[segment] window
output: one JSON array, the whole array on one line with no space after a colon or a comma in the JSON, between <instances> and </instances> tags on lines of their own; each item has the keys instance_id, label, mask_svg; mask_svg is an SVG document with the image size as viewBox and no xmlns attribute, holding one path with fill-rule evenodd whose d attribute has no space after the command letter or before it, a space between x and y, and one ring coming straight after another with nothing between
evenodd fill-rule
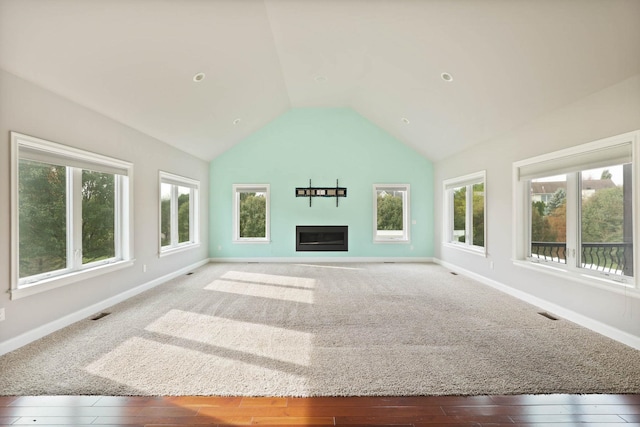
<instances>
[{"instance_id":1,"label":"window","mask_svg":"<svg viewBox=\"0 0 640 427\"><path fill-rule=\"evenodd\" d=\"M385 242L389 243L398 242L409 242L409 204L410 188L408 184L375 184L373 190L374 210L373 208L374 242L378 243Z\"/></svg>"},{"instance_id":2,"label":"window","mask_svg":"<svg viewBox=\"0 0 640 427\"><path fill-rule=\"evenodd\" d=\"M486 246L485 242L486 236L486 217L485 213L486 207L485 196L486 172L483 171L443 181L444 207L444 221L445 227L443 235L445 244L462 249L466 249L481 253L486 255Z\"/></svg>"},{"instance_id":3,"label":"window","mask_svg":"<svg viewBox=\"0 0 640 427\"><path fill-rule=\"evenodd\" d=\"M261 243L270 242L269 194L269 184L237 184L233 186L233 194L234 242Z\"/></svg>"},{"instance_id":4,"label":"window","mask_svg":"<svg viewBox=\"0 0 640 427\"><path fill-rule=\"evenodd\" d=\"M12 132L12 249L12 298L24 296L83 279L88 275L105 272L131 261L130 208L130 177L133 166L129 163L24 135Z\"/></svg>"},{"instance_id":5,"label":"window","mask_svg":"<svg viewBox=\"0 0 640 427\"><path fill-rule=\"evenodd\" d=\"M523 218L516 231L515 259L548 266L582 277L595 277L629 284L633 283L635 258L633 249L635 240L633 202L638 190L633 187L633 154L640 132L634 132L514 163L514 174L516 193L515 213L517 218Z\"/></svg>"},{"instance_id":6,"label":"window","mask_svg":"<svg viewBox=\"0 0 640 427\"><path fill-rule=\"evenodd\" d=\"M199 242L199 234L198 230L199 222L199 210L198 206L199 196L199 181L160 171L160 255L197 246Z\"/></svg>"}]
</instances>

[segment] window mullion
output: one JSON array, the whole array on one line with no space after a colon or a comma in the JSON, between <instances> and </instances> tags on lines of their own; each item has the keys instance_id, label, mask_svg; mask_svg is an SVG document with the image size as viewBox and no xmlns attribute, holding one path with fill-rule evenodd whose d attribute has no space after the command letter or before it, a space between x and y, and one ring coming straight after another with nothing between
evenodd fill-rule
<instances>
[{"instance_id":1,"label":"window mullion","mask_svg":"<svg viewBox=\"0 0 640 427\"><path fill-rule=\"evenodd\" d=\"M177 246L179 241L178 224L178 185L172 185L171 188L170 216L171 228L171 246Z\"/></svg>"},{"instance_id":2,"label":"window mullion","mask_svg":"<svg viewBox=\"0 0 640 427\"><path fill-rule=\"evenodd\" d=\"M119 175L115 175L114 182L114 221L114 235L115 253L115 257L117 260L122 259L122 232L123 228L122 223L122 177Z\"/></svg>"},{"instance_id":3,"label":"window mullion","mask_svg":"<svg viewBox=\"0 0 640 427\"><path fill-rule=\"evenodd\" d=\"M466 202L465 213L466 229L467 235L465 239L465 244L472 246L473 244L473 184L471 184L466 186Z\"/></svg>"},{"instance_id":4,"label":"window mullion","mask_svg":"<svg viewBox=\"0 0 640 427\"><path fill-rule=\"evenodd\" d=\"M578 269L580 264L581 256L580 227L580 206L581 202L580 181L579 173L567 173L566 209L566 239L567 251L566 255L567 263L567 268L574 271Z\"/></svg>"},{"instance_id":5,"label":"window mullion","mask_svg":"<svg viewBox=\"0 0 640 427\"><path fill-rule=\"evenodd\" d=\"M78 168L68 168L70 181L68 201L70 205L70 216L68 224L70 248L70 256L68 260L69 267L73 270L81 269L83 256L82 251L82 176L82 170Z\"/></svg>"},{"instance_id":6,"label":"window mullion","mask_svg":"<svg viewBox=\"0 0 640 427\"><path fill-rule=\"evenodd\" d=\"M190 203L189 210L189 242L192 243L196 241L196 236L198 232L196 222L195 220L196 216L196 211L199 207L197 197L197 191L191 187L190 191L189 202Z\"/></svg>"},{"instance_id":7,"label":"window mullion","mask_svg":"<svg viewBox=\"0 0 640 427\"><path fill-rule=\"evenodd\" d=\"M447 221L448 221L446 231L447 240L446 241L450 243L454 241L454 233L455 215L454 194L454 190L445 190L446 192L448 210Z\"/></svg>"}]
</instances>

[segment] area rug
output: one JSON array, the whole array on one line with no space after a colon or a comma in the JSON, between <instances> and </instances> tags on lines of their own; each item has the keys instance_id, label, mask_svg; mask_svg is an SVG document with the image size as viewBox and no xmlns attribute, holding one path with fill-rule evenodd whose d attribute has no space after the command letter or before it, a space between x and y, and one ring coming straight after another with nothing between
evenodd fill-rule
<instances>
[{"instance_id":1,"label":"area rug","mask_svg":"<svg viewBox=\"0 0 640 427\"><path fill-rule=\"evenodd\" d=\"M640 352L563 319L553 320L538 314L541 310L470 279L432 264L209 264L104 311L109 314L97 320L86 319L0 358L0 395L210 395L275 396L462 395L545 393L640 393Z\"/></svg>"}]
</instances>

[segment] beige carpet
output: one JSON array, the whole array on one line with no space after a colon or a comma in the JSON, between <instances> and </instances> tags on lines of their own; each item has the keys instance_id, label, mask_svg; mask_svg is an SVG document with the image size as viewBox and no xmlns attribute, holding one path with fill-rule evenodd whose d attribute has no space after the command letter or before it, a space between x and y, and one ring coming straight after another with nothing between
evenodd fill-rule
<instances>
[{"instance_id":1,"label":"beige carpet","mask_svg":"<svg viewBox=\"0 0 640 427\"><path fill-rule=\"evenodd\" d=\"M552 321L538 314L539 309L432 264L368 264L324 265L264 264L210 264L187 276L183 276L107 310L112 313L100 320L83 321L0 358L0 395L75 394L136 395L260 395L280 396L353 395L458 395L536 393L640 393L640 352L564 320Z\"/></svg>"}]
</instances>

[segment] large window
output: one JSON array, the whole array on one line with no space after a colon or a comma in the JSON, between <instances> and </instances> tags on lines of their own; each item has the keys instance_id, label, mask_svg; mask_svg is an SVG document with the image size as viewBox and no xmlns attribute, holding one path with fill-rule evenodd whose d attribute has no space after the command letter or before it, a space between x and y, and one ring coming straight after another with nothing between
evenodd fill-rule
<instances>
[{"instance_id":1,"label":"large window","mask_svg":"<svg viewBox=\"0 0 640 427\"><path fill-rule=\"evenodd\" d=\"M199 181L160 171L160 253L163 254L196 246L199 242L199 234L198 230L199 220L199 210L198 206L199 196Z\"/></svg>"},{"instance_id":2,"label":"large window","mask_svg":"<svg viewBox=\"0 0 640 427\"><path fill-rule=\"evenodd\" d=\"M638 132L602 140L514 164L515 183L517 192L516 209L516 222L522 217L521 225L517 230L516 259L548 266L585 277L592 276L625 283L633 283L635 258L634 251L634 225L633 200L638 191L633 186L633 155L638 136Z\"/></svg>"},{"instance_id":3,"label":"large window","mask_svg":"<svg viewBox=\"0 0 640 427\"><path fill-rule=\"evenodd\" d=\"M374 237L374 242L380 243L409 242L410 238L409 228L410 208L410 188L408 184L374 184L373 189L374 207L373 211Z\"/></svg>"},{"instance_id":4,"label":"large window","mask_svg":"<svg viewBox=\"0 0 640 427\"><path fill-rule=\"evenodd\" d=\"M132 167L130 163L83 151L47 141L12 132L12 228L13 261L11 293L13 298L26 295L78 280L91 273L107 271L111 265L119 265L131 260L131 240L129 224L130 212L129 190Z\"/></svg>"},{"instance_id":5,"label":"large window","mask_svg":"<svg viewBox=\"0 0 640 427\"><path fill-rule=\"evenodd\" d=\"M270 238L269 201L269 184L237 184L233 186L233 194L234 242L260 243L269 242Z\"/></svg>"},{"instance_id":6,"label":"large window","mask_svg":"<svg viewBox=\"0 0 640 427\"><path fill-rule=\"evenodd\" d=\"M485 189L486 181L485 171L451 179L445 180L443 184L444 204L444 243L452 246L485 254L486 250L485 240L486 236L486 217L485 213L486 207Z\"/></svg>"}]
</instances>

